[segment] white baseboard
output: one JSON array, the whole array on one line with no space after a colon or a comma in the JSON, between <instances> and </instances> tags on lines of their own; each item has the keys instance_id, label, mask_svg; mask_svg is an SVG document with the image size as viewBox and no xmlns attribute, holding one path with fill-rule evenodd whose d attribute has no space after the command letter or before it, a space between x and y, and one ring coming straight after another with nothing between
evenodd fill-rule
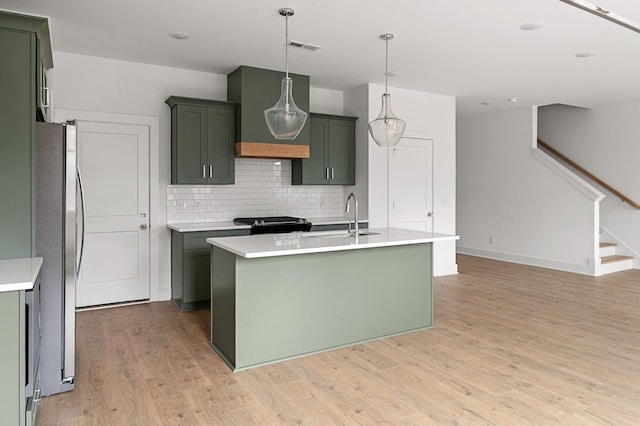
<instances>
[{"instance_id":1,"label":"white baseboard","mask_svg":"<svg viewBox=\"0 0 640 426\"><path fill-rule=\"evenodd\" d=\"M458 245L456 249L457 253L497 260L552 269L576 273L593 276L595 272L594 269L594 260L590 260L589 264L576 264L548 259L544 259L498 252L485 250L462 246Z\"/></svg>"}]
</instances>

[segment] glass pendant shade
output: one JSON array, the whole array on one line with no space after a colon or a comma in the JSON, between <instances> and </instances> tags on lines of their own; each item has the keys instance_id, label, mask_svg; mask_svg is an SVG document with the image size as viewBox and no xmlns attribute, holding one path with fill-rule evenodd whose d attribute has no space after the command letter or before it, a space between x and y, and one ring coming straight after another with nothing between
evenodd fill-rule
<instances>
[{"instance_id":1,"label":"glass pendant shade","mask_svg":"<svg viewBox=\"0 0 640 426\"><path fill-rule=\"evenodd\" d=\"M293 83L291 77L285 77L282 81L281 94L279 99L274 106L264 111L265 120L270 131L274 138L281 140L291 140L296 138L303 128L307 118L307 113L302 110L295 104L292 94L292 87Z\"/></svg>"},{"instance_id":2,"label":"glass pendant shade","mask_svg":"<svg viewBox=\"0 0 640 426\"><path fill-rule=\"evenodd\" d=\"M388 84L387 80L389 75L388 68L388 48L389 40L393 39L394 35L390 33L380 34L379 38L385 41L385 92L382 96L382 108L380 113L377 118L371 121L368 125L371 136L378 145L383 147L396 145L400 140L404 133L406 125L405 121L396 117L393 113L391 106L390 94L388 92Z\"/></svg>"},{"instance_id":3,"label":"glass pendant shade","mask_svg":"<svg viewBox=\"0 0 640 426\"><path fill-rule=\"evenodd\" d=\"M391 109L390 94L386 93L382 95L382 108L380 113L377 118L368 123L369 131L375 142L380 146L394 146L399 142L403 135L405 129L406 123L405 121L396 117Z\"/></svg>"},{"instance_id":4,"label":"glass pendant shade","mask_svg":"<svg viewBox=\"0 0 640 426\"><path fill-rule=\"evenodd\" d=\"M292 89L293 83L288 71L288 48L289 44L288 27L288 18L294 15L294 10L290 8L282 8L277 11L281 16L285 17L285 63L286 69L285 76L282 81L280 98L274 106L268 109L264 110L265 121L270 132L276 140L294 140L299 134L306 123L307 114L296 105L293 99Z\"/></svg>"}]
</instances>

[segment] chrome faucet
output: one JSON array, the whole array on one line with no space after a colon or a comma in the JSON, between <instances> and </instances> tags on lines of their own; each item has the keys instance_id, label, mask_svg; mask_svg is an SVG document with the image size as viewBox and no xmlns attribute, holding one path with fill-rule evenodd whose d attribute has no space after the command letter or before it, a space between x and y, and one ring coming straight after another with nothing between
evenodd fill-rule
<instances>
[{"instance_id":1,"label":"chrome faucet","mask_svg":"<svg viewBox=\"0 0 640 426\"><path fill-rule=\"evenodd\" d=\"M349 221L349 226L348 230L349 234L356 237L359 235L358 214L358 202L356 197L354 193L350 193L347 198L345 208L345 213L348 213L350 210L350 202L352 198L355 204L354 215L354 231L352 228L351 221Z\"/></svg>"}]
</instances>

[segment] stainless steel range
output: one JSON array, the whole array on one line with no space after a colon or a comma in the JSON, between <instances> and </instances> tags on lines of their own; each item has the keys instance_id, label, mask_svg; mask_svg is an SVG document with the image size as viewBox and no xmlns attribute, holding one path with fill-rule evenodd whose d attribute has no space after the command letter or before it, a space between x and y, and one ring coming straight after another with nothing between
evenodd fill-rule
<instances>
[{"instance_id":1,"label":"stainless steel range","mask_svg":"<svg viewBox=\"0 0 640 426\"><path fill-rule=\"evenodd\" d=\"M238 225L251 225L250 234L252 235L256 234L279 233L286 233L299 231L306 232L311 231L312 223L306 219L287 216L276 216L272 217L235 218L234 223Z\"/></svg>"}]
</instances>

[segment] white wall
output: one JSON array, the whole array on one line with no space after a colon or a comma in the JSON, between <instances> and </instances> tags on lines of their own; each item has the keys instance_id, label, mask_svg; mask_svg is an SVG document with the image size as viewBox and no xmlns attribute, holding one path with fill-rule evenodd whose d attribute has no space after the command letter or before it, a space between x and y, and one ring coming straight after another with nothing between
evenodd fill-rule
<instances>
[{"instance_id":1,"label":"white wall","mask_svg":"<svg viewBox=\"0 0 640 426\"><path fill-rule=\"evenodd\" d=\"M170 109L164 102L166 98L172 95L222 100L226 100L226 76L131 62L113 60L54 51L54 67L49 74L54 112L54 120L64 119L55 115L55 110L78 111L84 118L90 113L106 113L111 117L131 116L133 121L157 123L158 129L150 144L151 210L151 296L153 300L164 300L170 298L170 234L166 226L166 187L170 182ZM312 88L310 98L312 111L333 114L342 114L342 92Z\"/></svg>"},{"instance_id":2,"label":"white wall","mask_svg":"<svg viewBox=\"0 0 640 426\"><path fill-rule=\"evenodd\" d=\"M586 109L560 105L540 107L538 130L540 139L546 142L595 175L637 203L640 203L640 168L637 163L640 158L640 102L633 102ZM600 218L602 227L633 251L636 257L633 267L640 268L640 260L637 255L640 251L640 211L624 203L614 195L607 192L607 197L601 204Z\"/></svg>"},{"instance_id":3,"label":"white wall","mask_svg":"<svg viewBox=\"0 0 640 426\"><path fill-rule=\"evenodd\" d=\"M532 156L532 145L536 138L536 108L525 107L517 109L460 118L457 127L457 163L458 231L461 238L458 244L458 252L581 273L590 273L594 260L594 226L598 213L596 202L565 179L548 168ZM491 236L495 239L493 245L489 241Z\"/></svg>"},{"instance_id":4,"label":"white wall","mask_svg":"<svg viewBox=\"0 0 640 426\"><path fill-rule=\"evenodd\" d=\"M407 122L405 136L429 139L434 140L434 231L439 233L456 234L456 216L455 97L402 89L390 88L392 107L395 114ZM359 116L356 133L357 176L355 191L369 219L371 227L388 226L388 159L389 149L380 147L369 137L367 123L379 114L384 86L369 84L347 91L344 96L344 106L345 114ZM457 272L454 241L436 243L434 249L434 271L436 275L445 275Z\"/></svg>"}]
</instances>

